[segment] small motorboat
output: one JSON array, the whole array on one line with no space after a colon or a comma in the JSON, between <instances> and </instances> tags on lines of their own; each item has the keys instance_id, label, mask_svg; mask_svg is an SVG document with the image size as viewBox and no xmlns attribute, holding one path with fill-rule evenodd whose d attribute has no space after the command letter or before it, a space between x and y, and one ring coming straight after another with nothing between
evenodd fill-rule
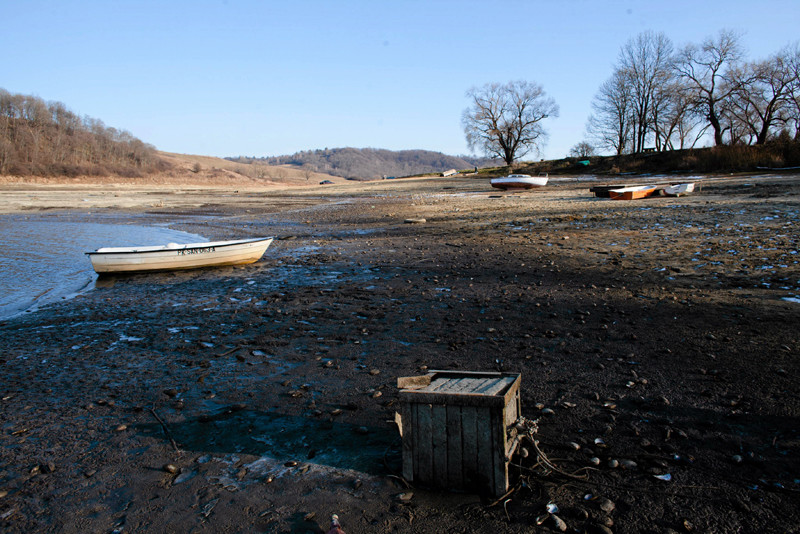
<instances>
[{"instance_id":1,"label":"small motorboat","mask_svg":"<svg viewBox=\"0 0 800 534\"><path fill-rule=\"evenodd\" d=\"M543 174L536 177L523 174L509 174L511 175L491 179L490 182L492 187L504 190L513 189L529 189L541 187L547 184L548 178L548 174Z\"/></svg>"},{"instance_id":2,"label":"small motorboat","mask_svg":"<svg viewBox=\"0 0 800 534\"><path fill-rule=\"evenodd\" d=\"M694 191L695 185L694 183L683 183L679 184L676 184L665 187L662 190L664 195L668 196L672 196L676 197L691 193Z\"/></svg>"},{"instance_id":3,"label":"small motorboat","mask_svg":"<svg viewBox=\"0 0 800 534\"><path fill-rule=\"evenodd\" d=\"M643 185L639 186L631 186L608 190L609 198L616 200L630 200L639 199L651 196L659 187L655 185Z\"/></svg>"},{"instance_id":4,"label":"small motorboat","mask_svg":"<svg viewBox=\"0 0 800 534\"><path fill-rule=\"evenodd\" d=\"M273 237L185 244L170 243L166 245L133 247L108 247L100 248L93 252L87 252L94 269L98 274L143 272L176 270L253 263L260 259L274 239Z\"/></svg>"}]
</instances>

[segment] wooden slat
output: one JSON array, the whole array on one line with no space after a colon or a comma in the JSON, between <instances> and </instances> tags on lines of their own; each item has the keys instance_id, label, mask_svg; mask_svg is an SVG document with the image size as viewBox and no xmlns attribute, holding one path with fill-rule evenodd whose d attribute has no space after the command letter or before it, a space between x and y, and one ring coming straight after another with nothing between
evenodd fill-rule
<instances>
[{"instance_id":1,"label":"wooden slat","mask_svg":"<svg viewBox=\"0 0 800 534\"><path fill-rule=\"evenodd\" d=\"M415 476L415 480L430 482L430 479L433 467L432 444L432 422L431 413L432 405L428 404L420 404L416 406L418 415L417 429L416 449Z\"/></svg>"},{"instance_id":2,"label":"wooden slat","mask_svg":"<svg viewBox=\"0 0 800 534\"><path fill-rule=\"evenodd\" d=\"M489 390L496 382L499 379L495 378L486 378L475 384L475 386L471 392L471 393L476 394L485 395L485 391Z\"/></svg>"},{"instance_id":3,"label":"wooden slat","mask_svg":"<svg viewBox=\"0 0 800 534\"><path fill-rule=\"evenodd\" d=\"M477 483L477 476L480 471L478 457L477 421L477 408L469 406L462 406L461 410L462 424L462 461L464 482L465 486L471 480Z\"/></svg>"},{"instance_id":4,"label":"wooden slat","mask_svg":"<svg viewBox=\"0 0 800 534\"><path fill-rule=\"evenodd\" d=\"M447 412L446 434L447 438L447 460L448 484L450 488L459 489L463 488L464 483L463 476L462 447L463 449L463 433L462 408L457 405L446 406Z\"/></svg>"},{"instance_id":5,"label":"wooden slat","mask_svg":"<svg viewBox=\"0 0 800 534\"><path fill-rule=\"evenodd\" d=\"M466 378L450 378L443 386L439 391L449 393L462 393L469 392L470 386L472 379Z\"/></svg>"},{"instance_id":6,"label":"wooden slat","mask_svg":"<svg viewBox=\"0 0 800 534\"><path fill-rule=\"evenodd\" d=\"M414 479L414 442L416 430L413 417L413 405L407 404L401 404L402 444L402 458L403 464L402 469L403 477L411 483Z\"/></svg>"},{"instance_id":7,"label":"wooden slat","mask_svg":"<svg viewBox=\"0 0 800 534\"><path fill-rule=\"evenodd\" d=\"M447 406L441 405L432 405L431 410L432 462L433 467L431 473L431 484L436 487L446 488L448 483L447 438Z\"/></svg>"},{"instance_id":8,"label":"wooden slat","mask_svg":"<svg viewBox=\"0 0 800 534\"><path fill-rule=\"evenodd\" d=\"M455 394L429 393L422 390L413 391L405 390L400 390L399 395L401 402L408 402L414 404L457 404L467 406L485 406L502 407L504 403L504 398L500 396L490 396L471 394Z\"/></svg>"},{"instance_id":9,"label":"wooden slat","mask_svg":"<svg viewBox=\"0 0 800 534\"><path fill-rule=\"evenodd\" d=\"M420 391L429 392L439 392L442 388L446 386L449 380L450 379L444 378L436 378L426 387L421 389Z\"/></svg>"},{"instance_id":10,"label":"wooden slat","mask_svg":"<svg viewBox=\"0 0 800 534\"><path fill-rule=\"evenodd\" d=\"M495 473L494 467L493 434L491 426L491 410L486 407L481 407L476 409L476 422L477 452L478 472L488 479L487 489L493 492L495 485L494 477Z\"/></svg>"},{"instance_id":11,"label":"wooden slat","mask_svg":"<svg viewBox=\"0 0 800 534\"><path fill-rule=\"evenodd\" d=\"M485 391L484 394L492 396L500 394L503 391L508 387L515 381L516 377L504 377L504 378L497 380L492 387Z\"/></svg>"},{"instance_id":12,"label":"wooden slat","mask_svg":"<svg viewBox=\"0 0 800 534\"><path fill-rule=\"evenodd\" d=\"M491 410L492 453L493 479L492 491L494 496L501 496L506 492L508 484L508 475L507 464L505 459L506 445L506 432L502 412L497 410Z\"/></svg>"},{"instance_id":13,"label":"wooden slat","mask_svg":"<svg viewBox=\"0 0 800 534\"><path fill-rule=\"evenodd\" d=\"M431 381L431 375L421 375L423 376L403 377L398 377L397 382L397 387L400 389L408 388L411 389L417 389L425 387L430 385Z\"/></svg>"}]
</instances>

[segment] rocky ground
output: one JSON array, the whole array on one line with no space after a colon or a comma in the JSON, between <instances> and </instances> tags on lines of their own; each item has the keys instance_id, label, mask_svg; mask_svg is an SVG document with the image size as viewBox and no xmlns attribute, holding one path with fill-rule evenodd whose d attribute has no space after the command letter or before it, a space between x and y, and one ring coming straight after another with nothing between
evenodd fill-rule
<instances>
[{"instance_id":1,"label":"rocky ground","mask_svg":"<svg viewBox=\"0 0 800 534\"><path fill-rule=\"evenodd\" d=\"M800 350L799 175L709 177L694 196L625 202L593 198L585 182L564 180L530 193L493 192L477 178L403 180L290 190L154 190L60 189L6 188L3 209L49 220L149 220L216 239L276 234L278 238L261 261L251 266L103 279L79 297L0 323L0 529L4 532L324 532L334 512L348 534L372 532L800 532ZM500 501L478 494L435 491L408 484L400 476L400 439L393 421L399 403L395 379L432 369L495 370L522 373L522 414L539 422L539 447L558 470L543 467L534 454L514 459L512 491Z\"/></svg>"}]
</instances>

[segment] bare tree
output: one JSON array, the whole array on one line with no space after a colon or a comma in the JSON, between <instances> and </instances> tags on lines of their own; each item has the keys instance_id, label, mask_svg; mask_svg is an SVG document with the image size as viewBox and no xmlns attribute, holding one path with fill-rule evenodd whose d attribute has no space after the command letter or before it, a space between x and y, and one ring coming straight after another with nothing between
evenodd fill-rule
<instances>
[{"instance_id":1,"label":"bare tree","mask_svg":"<svg viewBox=\"0 0 800 534\"><path fill-rule=\"evenodd\" d=\"M463 113L462 122L469 147L474 150L479 149L488 156L502 158L508 166L532 150L539 150L547 134L540 122L547 118L558 116L559 109L554 100L546 95L542 87L534 82L517 81L504 84L494 83L471 89L466 93L472 103Z\"/></svg>"},{"instance_id":2,"label":"bare tree","mask_svg":"<svg viewBox=\"0 0 800 534\"><path fill-rule=\"evenodd\" d=\"M689 148L693 148L707 130L709 126L705 119L692 112L693 106L691 92L681 80L677 79L657 91L653 111L653 126L657 150L669 150Z\"/></svg>"},{"instance_id":3,"label":"bare tree","mask_svg":"<svg viewBox=\"0 0 800 534\"><path fill-rule=\"evenodd\" d=\"M789 119L789 108L792 86L796 81L796 77L791 68L791 52L787 48L767 60L745 65L737 76L737 89L731 102L732 112L744 132L758 144L764 144L774 126L785 124Z\"/></svg>"},{"instance_id":4,"label":"bare tree","mask_svg":"<svg viewBox=\"0 0 800 534\"><path fill-rule=\"evenodd\" d=\"M713 130L715 144L718 146L724 144L721 113L724 109L724 104L738 88L738 83L733 75L734 69L743 56L739 34L723 29L716 38L707 38L699 47L692 44L685 47L680 54L677 63L677 72L691 87L694 92L693 103L697 112L704 116Z\"/></svg>"},{"instance_id":5,"label":"bare tree","mask_svg":"<svg viewBox=\"0 0 800 534\"><path fill-rule=\"evenodd\" d=\"M590 142L586 141L582 141L571 148L568 155L570 157L584 158L589 157L594 155L595 151L594 146Z\"/></svg>"},{"instance_id":6,"label":"bare tree","mask_svg":"<svg viewBox=\"0 0 800 534\"><path fill-rule=\"evenodd\" d=\"M789 118L794 124L795 129L794 140L800 140L800 43L795 43L792 47L788 49L788 68L793 80L789 88L789 96L788 100L789 108Z\"/></svg>"},{"instance_id":7,"label":"bare tree","mask_svg":"<svg viewBox=\"0 0 800 534\"><path fill-rule=\"evenodd\" d=\"M631 140L632 106L632 95L624 73L616 69L611 78L602 84L592 103L593 114L589 118L587 129L589 133L596 141L599 146L613 149L618 156L627 151Z\"/></svg>"},{"instance_id":8,"label":"bare tree","mask_svg":"<svg viewBox=\"0 0 800 534\"><path fill-rule=\"evenodd\" d=\"M633 152L640 152L645 148L648 134L654 131L653 122L654 116L659 110L656 106L665 102L663 98L657 99L660 90L668 85L673 75L672 64L673 46L671 41L665 34L649 31L641 33L627 42L622 48L620 53L618 70L625 78L630 88L633 119Z\"/></svg>"}]
</instances>

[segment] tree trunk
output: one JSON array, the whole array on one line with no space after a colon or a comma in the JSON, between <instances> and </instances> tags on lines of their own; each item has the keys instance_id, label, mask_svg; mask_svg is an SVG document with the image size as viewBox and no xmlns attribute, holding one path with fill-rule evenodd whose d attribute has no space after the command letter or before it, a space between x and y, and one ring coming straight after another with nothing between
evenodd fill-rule
<instances>
[{"instance_id":1,"label":"tree trunk","mask_svg":"<svg viewBox=\"0 0 800 534\"><path fill-rule=\"evenodd\" d=\"M725 143L723 141L721 124L712 106L709 111L708 119L714 131L715 146L721 146Z\"/></svg>"}]
</instances>

